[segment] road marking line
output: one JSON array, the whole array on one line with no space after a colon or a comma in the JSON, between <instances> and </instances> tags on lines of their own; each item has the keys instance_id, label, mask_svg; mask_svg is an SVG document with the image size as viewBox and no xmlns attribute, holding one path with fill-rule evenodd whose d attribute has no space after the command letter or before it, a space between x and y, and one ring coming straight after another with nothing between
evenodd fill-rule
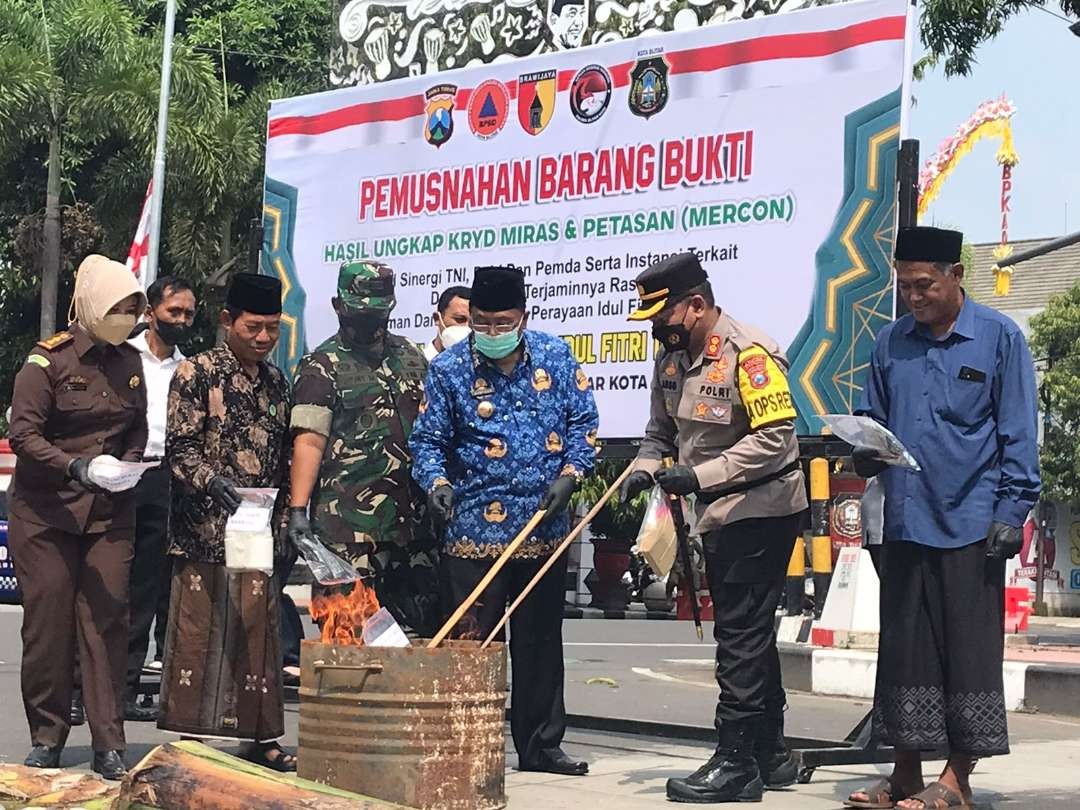
<instances>
[{"instance_id":1,"label":"road marking line","mask_svg":"<svg viewBox=\"0 0 1080 810\"><path fill-rule=\"evenodd\" d=\"M694 681L676 677L647 668L632 667L631 671L636 674L664 682L671 683L677 683L687 685L713 690L717 688L715 684L706 684Z\"/></svg>"},{"instance_id":2,"label":"road marking line","mask_svg":"<svg viewBox=\"0 0 1080 810\"><path fill-rule=\"evenodd\" d=\"M673 648L701 648L704 646L712 646L712 642L687 643L653 643L631 642L564 642L562 646L608 647Z\"/></svg>"}]
</instances>

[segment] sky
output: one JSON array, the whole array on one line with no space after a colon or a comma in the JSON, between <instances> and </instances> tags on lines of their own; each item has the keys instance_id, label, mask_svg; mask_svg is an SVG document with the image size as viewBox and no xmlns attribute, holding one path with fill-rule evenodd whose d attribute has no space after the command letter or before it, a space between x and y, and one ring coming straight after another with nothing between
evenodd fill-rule
<instances>
[{"instance_id":1,"label":"sky","mask_svg":"<svg viewBox=\"0 0 1080 810\"><path fill-rule=\"evenodd\" d=\"M1005 95L1017 106L1013 121L1014 144L1021 161L1014 169L1008 233L1010 241L1057 236L1080 230L1080 81L1080 38L1069 32L1067 23L1042 11L1030 10L1007 21L1002 34L976 51L976 62L970 76L947 78L940 67L912 86L916 102L912 112L911 135L920 140L920 159L923 163L983 101ZM999 142L987 138L959 163L921 222L962 229L970 243L991 242L999 240L1001 171L994 158ZM1061 13L1053 2L1050 7Z\"/></svg>"}]
</instances>

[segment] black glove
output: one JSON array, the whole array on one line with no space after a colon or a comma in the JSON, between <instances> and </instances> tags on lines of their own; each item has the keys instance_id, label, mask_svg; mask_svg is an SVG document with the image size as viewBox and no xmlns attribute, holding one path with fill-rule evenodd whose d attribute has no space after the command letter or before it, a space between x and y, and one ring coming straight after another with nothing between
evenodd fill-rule
<instances>
[{"instance_id":1,"label":"black glove","mask_svg":"<svg viewBox=\"0 0 1080 810\"><path fill-rule=\"evenodd\" d=\"M290 507L288 515L287 536L290 542L295 545L298 539L303 539L314 540L315 536L310 524L305 507Z\"/></svg>"},{"instance_id":2,"label":"black glove","mask_svg":"<svg viewBox=\"0 0 1080 810\"><path fill-rule=\"evenodd\" d=\"M453 488L446 484L440 484L431 491L428 498L429 508L436 523L442 526L448 525L452 515L453 499Z\"/></svg>"},{"instance_id":3,"label":"black glove","mask_svg":"<svg viewBox=\"0 0 1080 810\"><path fill-rule=\"evenodd\" d=\"M986 557L1001 560L1007 560L1018 554L1022 547L1023 539L1021 528L994 521L991 525L987 539L986 552Z\"/></svg>"},{"instance_id":4,"label":"black glove","mask_svg":"<svg viewBox=\"0 0 1080 810\"><path fill-rule=\"evenodd\" d=\"M568 508L571 497L577 488L578 482L574 476L564 475L556 479L549 487L541 503L539 508L546 510L546 514L541 523L547 523L559 516Z\"/></svg>"},{"instance_id":5,"label":"black glove","mask_svg":"<svg viewBox=\"0 0 1080 810\"><path fill-rule=\"evenodd\" d=\"M654 482L651 474L643 470L639 470L631 473L623 483L620 492L620 501L625 504L636 497L636 496L650 488Z\"/></svg>"},{"instance_id":6,"label":"black glove","mask_svg":"<svg viewBox=\"0 0 1080 810\"><path fill-rule=\"evenodd\" d=\"M67 471L67 477L84 489L94 494L101 495L105 495L109 494L107 490L92 481L89 476L89 460L82 458L76 458L70 462Z\"/></svg>"},{"instance_id":7,"label":"black glove","mask_svg":"<svg viewBox=\"0 0 1080 810\"><path fill-rule=\"evenodd\" d=\"M888 465L877 457L876 451L870 448L862 447L855 447L852 452L851 456L856 474L861 478L868 479L877 475L887 468Z\"/></svg>"},{"instance_id":8,"label":"black glove","mask_svg":"<svg viewBox=\"0 0 1080 810\"><path fill-rule=\"evenodd\" d=\"M242 502L242 497L238 492L233 481L224 476L217 475L210 480L207 490L212 500L221 507L230 515L235 514Z\"/></svg>"},{"instance_id":9,"label":"black glove","mask_svg":"<svg viewBox=\"0 0 1080 810\"><path fill-rule=\"evenodd\" d=\"M691 467L684 465L675 465L675 466L657 471L655 475L656 482L665 493L682 496L690 494L701 488L695 472Z\"/></svg>"}]
</instances>

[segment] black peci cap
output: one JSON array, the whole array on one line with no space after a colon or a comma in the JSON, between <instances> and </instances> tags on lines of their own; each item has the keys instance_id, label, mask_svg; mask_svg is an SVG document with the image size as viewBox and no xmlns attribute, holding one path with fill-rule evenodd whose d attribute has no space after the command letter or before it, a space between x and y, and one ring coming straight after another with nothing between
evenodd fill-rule
<instances>
[{"instance_id":1,"label":"black peci cap","mask_svg":"<svg viewBox=\"0 0 1080 810\"><path fill-rule=\"evenodd\" d=\"M521 269L509 266L476 267L471 292L470 305L476 309L488 312L495 312L516 309L524 309L526 304L524 274Z\"/></svg>"},{"instance_id":2,"label":"black peci cap","mask_svg":"<svg viewBox=\"0 0 1080 810\"><path fill-rule=\"evenodd\" d=\"M686 296L689 291L708 281L708 276L694 253L688 252L671 256L650 266L635 279L640 302L638 309L629 315L629 320L646 320L656 315L669 303L673 303Z\"/></svg>"},{"instance_id":3,"label":"black peci cap","mask_svg":"<svg viewBox=\"0 0 1080 810\"><path fill-rule=\"evenodd\" d=\"M894 258L900 261L956 263L960 261L963 241L963 233L957 231L921 226L901 227L897 233Z\"/></svg>"},{"instance_id":4,"label":"black peci cap","mask_svg":"<svg viewBox=\"0 0 1080 810\"><path fill-rule=\"evenodd\" d=\"M257 315L273 315L282 313L282 285L277 277L252 273L237 273L233 278L226 296L226 305Z\"/></svg>"}]
</instances>

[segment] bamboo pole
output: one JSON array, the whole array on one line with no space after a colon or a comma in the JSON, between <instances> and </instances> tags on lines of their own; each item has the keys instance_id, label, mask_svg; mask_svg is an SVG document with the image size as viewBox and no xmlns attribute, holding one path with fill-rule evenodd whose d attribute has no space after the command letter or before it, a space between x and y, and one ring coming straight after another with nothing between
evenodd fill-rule
<instances>
[{"instance_id":1,"label":"bamboo pole","mask_svg":"<svg viewBox=\"0 0 1080 810\"><path fill-rule=\"evenodd\" d=\"M573 530L567 536L549 557L544 565L510 605L499 622L481 645L481 649L488 647L492 640L505 625L512 614L520 605L532 590L552 567L557 560L561 556L617 490L634 468L632 461Z\"/></svg>"},{"instance_id":2,"label":"bamboo pole","mask_svg":"<svg viewBox=\"0 0 1080 810\"><path fill-rule=\"evenodd\" d=\"M456 625L504 566L508 563L510 559L548 512L544 509L539 509L521 531L506 548L470 594L455 611L442 627L429 642L428 648L436 648Z\"/></svg>"}]
</instances>

